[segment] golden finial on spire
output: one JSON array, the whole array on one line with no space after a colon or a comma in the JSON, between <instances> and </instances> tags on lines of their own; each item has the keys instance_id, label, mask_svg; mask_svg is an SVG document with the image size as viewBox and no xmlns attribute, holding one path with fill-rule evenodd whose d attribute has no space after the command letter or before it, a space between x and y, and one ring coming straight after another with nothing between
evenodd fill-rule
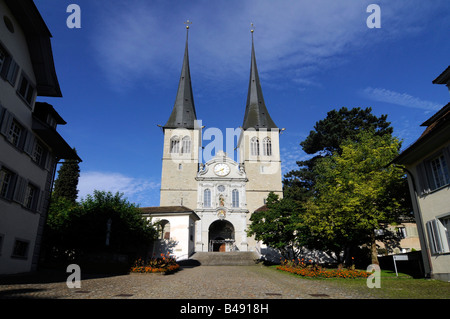
<instances>
[{"instance_id":1,"label":"golden finial on spire","mask_svg":"<svg viewBox=\"0 0 450 319\"><path fill-rule=\"evenodd\" d=\"M251 24L251 33L255 32L254 31L254 26L252 22Z\"/></svg>"},{"instance_id":2,"label":"golden finial on spire","mask_svg":"<svg viewBox=\"0 0 450 319\"><path fill-rule=\"evenodd\" d=\"M193 23L189 21L189 19L185 22L183 23L186 24L186 29L189 29L189 25Z\"/></svg>"}]
</instances>

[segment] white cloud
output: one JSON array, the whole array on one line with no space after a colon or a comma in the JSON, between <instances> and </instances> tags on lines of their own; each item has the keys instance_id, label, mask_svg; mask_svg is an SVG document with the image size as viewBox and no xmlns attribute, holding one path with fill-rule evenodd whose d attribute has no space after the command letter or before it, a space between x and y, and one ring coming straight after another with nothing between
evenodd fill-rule
<instances>
[{"instance_id":1,"label":"white cloud","mask_svg":"<svg viewBox=\"0 0 450 319\"><path fill-rule=\"evenodd\" d=\"M315 82L311 77L317 72L346 60L348 56L367 46L375 46L377 42L417 32L416 18L420 12L411 4L386 2L382 4L383 27L377 32L368 33L366 7L372 1L337 1L333 0L311 1L226 1L193 1L185 2L136 0L131 3L116 0L109 2L108 8L102 8L98 16L98 24L92 33L92 40L97 59L108 79L117 86L132 85L138 81L151 79L153 77L173 79L165 73L178 74L181 66L185 35L182 22L189 18L192 22L189 36L191 72L196 74L196 81L213 79L216 87L219 74L221 87L230 82L236 82L236 78L247 79L250 60L250 21L255 24L255 42L257 57L261 75L291 79L298 85L308 85Z\"/></svg>"},{"instance_id":2,"label":"white cloud","mask_svg":"<svg viewBox=\"0 0 450 319\"><path fill-rule=\"evenodd\" d=\"M93 171L86 172L81 172L78 187L78 199L86 198L87 194L93 194L94 190L105 191L110 191L114 194L117 192L124 193L124 196L131 202L145 206L155 206L159 204L159 190L160 184L156 182L146 180L141 178L137 178L126 176L120 173L116 173Z\"/></svg>"},{"instance_id":3,"label":"white cloud","mask_svg":"<svg viewBox=\"0 0 450 319\"><path fill-rule=\"evenodd\" d=\"M361 93L364 97L375 101L384 102L401 106L422 109L429 111L435 111L440 109L441 105L437 103L429 101L423 100L419 98L412 96L406 93L401 93L382 88L378 88L366 87Z\"/></svg>"}]
</instances>

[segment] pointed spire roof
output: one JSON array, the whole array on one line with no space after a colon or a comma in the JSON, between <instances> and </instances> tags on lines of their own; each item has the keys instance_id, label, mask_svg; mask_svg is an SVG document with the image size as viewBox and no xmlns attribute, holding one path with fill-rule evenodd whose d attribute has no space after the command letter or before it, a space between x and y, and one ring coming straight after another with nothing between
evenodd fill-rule
<instances>
[{"instance_id":1,"label":"pointed spire roof","mask_svg":"<svg viewBox=\"0 0 450 319\"><path fill-rule=\"evenodd\" d=\"M253 29L251 30L252 36L252 44L251 61L250 76L247 100L243 124L242 128L245 130L251 128L258 130L262 128L267 129L277 128L269 113L265 104L262 91L257 68L254 45L253 36Z\"/></svg>"},{"instance_id":2,"label":"pointed spire roof","mask_svg":"<svg viewBox=\"0 0 450 319\"><path fill-rule=\"evenodd\" d=\"M176 98L172 112L167 122L163 127L166 128L184 128L193 129L197 118L195 108L192 89L189 64L188 45L189 20L188 19L186 29L186 43L184 56L180 79Z\"/></svg>"}]
</instances>

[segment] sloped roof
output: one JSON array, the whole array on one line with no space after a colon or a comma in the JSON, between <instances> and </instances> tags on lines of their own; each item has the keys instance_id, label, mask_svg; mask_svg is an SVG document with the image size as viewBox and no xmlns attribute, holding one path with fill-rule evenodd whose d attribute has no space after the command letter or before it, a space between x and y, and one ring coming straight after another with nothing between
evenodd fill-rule
<instances>
[{"instance_id":1,"label":"sloped roof","mask_svg":"<svg viewBox=\"0 0 450 319\"><path fill-rule=\"evenodd\" d=\"M448 66L447 69L442 72L436 79L431 82L434 84L446 84L450 82L450 66Z\"/></svg>"},{"instance_id":2,"label":"sloped roof","mask_svg":"<svg viewBox=\"0 0 450 319\"><path fill-rule=\"evenodd\" d=\"M143 207L138 209L140 209L142 213L179 213L194 212L193 210L184 206L155 206L153 207Z\"/></svg>"},{"instance_id":3,"label":"sloped roof","mask_svg":"<svg viewBox=\"0 0 450 319\"><path fill-rule=\"evenodd\" d=\"M406 164L413 162L429 152L432 152L436 146L446 142L450 140L450 103L448 103L420 126L427 126L427 127L418 139L408 147L398 156L392 161L393 163Z\"/></svg>"},{"instance_id":4,"label":"sloped roof","mask_svg":"<svg viewBox=\"0 0 450 319\"><path fill-rule=\"evenodd\" d=\"M62 97L62 95L56 73L50 39L52 36L37 8L32 0L5 0L5 2L20 25L24 32L26 39L32 64L36 79L36 87L38 96Z\"/></svg>"}]
</instances>

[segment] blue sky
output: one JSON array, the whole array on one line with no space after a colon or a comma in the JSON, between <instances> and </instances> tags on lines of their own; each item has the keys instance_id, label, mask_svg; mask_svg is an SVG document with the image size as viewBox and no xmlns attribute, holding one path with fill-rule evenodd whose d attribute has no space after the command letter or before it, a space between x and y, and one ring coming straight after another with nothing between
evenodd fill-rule
<instances>
[{"instance_id":1,"label":"blue sky","mask_svg":"<svg viewBox=\"0 0 450 319\"><path fill-rule=\"evenodd\" d=\"M430 83L449 65L450 2L445 0L356 1L352 0L290 1L255 1L219 0L215 1L75 0L34 0L53 36L52 43L56 69L64 98L37 98L51 103L66 121L67 125L59 127L59 132L82 157L79 196L84 197L95 189L124 193L128 200L142 206L158 206L159 202L163 134L157 124L165 124L171 112L175 99L184 51L186 30L183 22L189 19L192 23L189 34L189 48L191 75L197 116L207 128L238 128L242 123L249 79L251 44L250 23L254 23L254 35L257 63L266 104L273 119L278 126L286 129L280 137L283 173L296 168L295 161L308 158L299 145L306 137L317 121L325 118L328 111L344 107L371 107L375 115L387 114L395 135L404 141L403 148L415 141L423 131L422 123L450 100L449 92L445 86ZM66 24L68 5L77 3L81 9L81 28L69 29ZM381 9L381 28L367 28L367 5L377 3Z\"/></svg>"}]
</instances>

